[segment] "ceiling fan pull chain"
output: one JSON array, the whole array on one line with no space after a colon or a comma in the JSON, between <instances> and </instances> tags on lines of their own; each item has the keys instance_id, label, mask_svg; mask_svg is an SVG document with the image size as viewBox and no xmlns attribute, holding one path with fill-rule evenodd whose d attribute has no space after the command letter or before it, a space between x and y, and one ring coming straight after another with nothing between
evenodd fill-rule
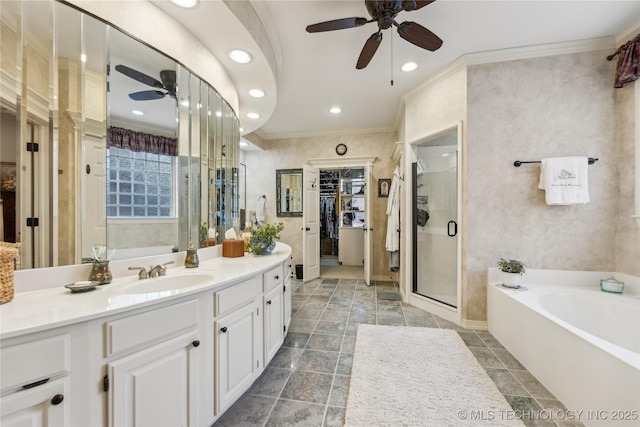
<instances>
[{"instance_id":1,"label":"ceiling fan pull chain","mask_svg":"<svg viewBox=\"0 0 640 427\"><path fill-rule=\"evenodd\" d=\"M394 60L393 51L393 32L391 32L391 41L390 39L391 45L391 79L390 84L392 87L394 83L393 78L394 69L393 66L393 58Z\"/></svg>"}]
</instances>

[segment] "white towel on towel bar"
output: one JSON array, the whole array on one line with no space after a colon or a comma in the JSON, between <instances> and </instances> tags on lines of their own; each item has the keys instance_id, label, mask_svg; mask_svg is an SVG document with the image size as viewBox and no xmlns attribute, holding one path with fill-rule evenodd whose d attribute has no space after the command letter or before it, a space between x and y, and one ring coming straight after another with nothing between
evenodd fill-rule
<instances>
[{"instance_id":1,"label":"white towel on towel bar","mask_svg":"<svg viewBox=\"0 0 640 427\"><path fill-rule=\"evenodd\" d=\"M588 157L557 157L553 158L542 159L540 168L541 170L538 188L545 190L545 197L547 205L563 205L580 204L589 202L588 181Z\"/></svg>"}]
</instances>

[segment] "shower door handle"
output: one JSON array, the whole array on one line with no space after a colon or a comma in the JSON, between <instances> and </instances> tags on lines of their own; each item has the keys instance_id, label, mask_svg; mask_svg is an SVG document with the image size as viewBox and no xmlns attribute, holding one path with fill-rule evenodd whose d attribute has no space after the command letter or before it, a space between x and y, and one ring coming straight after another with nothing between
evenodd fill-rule
<instances>
[{"instance_id":1,"label":"shower door handle","mask_svg":"<svg viewBox=\"0 0 640 427\"><path fill-rule=\"evenodd\" d=\"M447 231L447 233L449 237L453 237L457 235L457 224L454 220L448 222ZM451 229L451 225L453 225L453 234L451 230Z\"/></svg>"}]
</instances>

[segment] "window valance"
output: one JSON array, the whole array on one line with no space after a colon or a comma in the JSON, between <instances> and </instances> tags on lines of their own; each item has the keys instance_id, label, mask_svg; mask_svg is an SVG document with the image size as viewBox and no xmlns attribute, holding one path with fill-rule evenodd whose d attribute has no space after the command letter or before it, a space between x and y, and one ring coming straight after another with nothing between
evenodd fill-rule
<instances>
[{"instance_id":1,"label":"window valance","mask_svg":"<svg viewBox=\"0 0 640 427\"><path fill-rule=\"evenodd\" d=\"M616 67L616 71L614 85L615 88L622 88L624 84L632 82L638 79L639 72L640 52L640 33L638 35L621 46L618 49L615 53L607 57L608 60L612 60L617 54L618 60Z\"/></svg>"},{"instance_id":2,"label":"window valance","mask_svg":"<svg viewBox=\"0 0 640 427\"><path fill-rule=\"evenodd\" d=\"M173 138L149 134L145 133L117 127L110 127L108 131L108 147L114 147L128 149L132 151L166 155L176 157L178 153L177 139Z\"/></svg>"}]
</instances>

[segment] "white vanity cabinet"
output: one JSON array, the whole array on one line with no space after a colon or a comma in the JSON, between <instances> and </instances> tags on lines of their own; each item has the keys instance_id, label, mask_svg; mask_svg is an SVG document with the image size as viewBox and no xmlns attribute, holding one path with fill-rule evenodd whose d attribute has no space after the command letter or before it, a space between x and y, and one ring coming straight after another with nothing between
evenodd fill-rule
<instances>
[{"instance_id":1,"label":"white vanity cabinet","mask_svg":"<svg viewBox=\"0 0 640 427\"><path fill-rule=\"evenodd\" d=\"M14 344L10 342L4 343L0 349L0 377L2 381L2 396L0 400L0 426L61 426L70 424L69 414L70 400L70 381L69 374L71 369L70 350L71 334L64 332L46 337L40 335L23 337Z\"/></svg>"},{"instance_id":2,"label":"white vanity cabinet","mask_svg":"<svg viewBox=\"0 0 640 427\"><path fill-rule=\"evenodd\" d=\"M256 276L215 293L215 313L216 319L214 323L215 351L216 415L220 414L230 406L249 387L259 374L263 366L262 357L262 318L258 302L260 297L260 282Z\"/></svg>"},{"instance_id":3,"label":"white vanity cabinet","mask_svg":"<svg viewBox=\"0 0 640 427\"><path fill-rule=\"evenodd\" d=\"M292 314L292 308L291 301L292 293L292 258L290 257L284 264L284 284L283 289L284 299L283 303L284 317L284 330L286 335L290 325Z\"/></svg>"},{"instance_id":4,"label":"white vanity cabinet","mask_svg":"<svg viewBox=\"0 0 640 427\"><path fill-rule=\"evenodd\" d=\"M143 426L189 426L198 424L199 358L202 351L198 337L198 299L191 299L176 304L106 321L104 325L105 337L105 350L109 361L107 367L108 380L104 380L103 386L108 392L108 427Z\"/></svg>"}]
</instances>

